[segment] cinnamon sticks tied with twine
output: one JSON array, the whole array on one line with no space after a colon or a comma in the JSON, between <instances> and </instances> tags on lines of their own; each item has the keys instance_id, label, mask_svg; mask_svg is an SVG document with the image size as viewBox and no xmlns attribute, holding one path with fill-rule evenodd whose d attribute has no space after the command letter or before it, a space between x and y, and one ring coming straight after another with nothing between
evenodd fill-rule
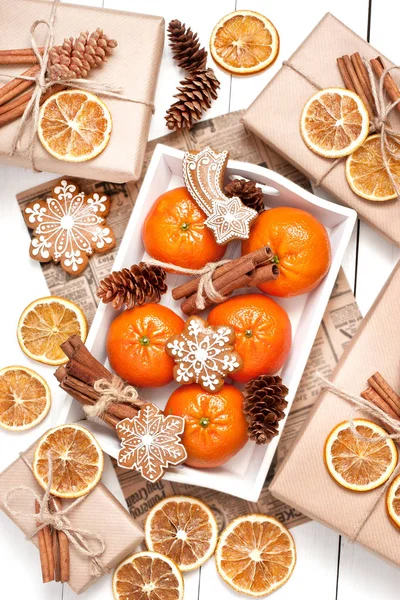
<instances>
[{"instance_id":1,"label":"cinnamon sticks tied with twine","mask_svg":"<svg viewBox=\"0 0 400 600\"><path fill-rule=\"evenodd\" d=\"M37 532L43 584L53 581L64 583L70 580L70 566L69 543L68 539L64 532L54 529L48 524ZM50 496L50 507L53 513L60 508L59 500ZM40 512L40 504L36 499L35 504L35 511L38 516ZM41 523L38 519L37 526L40 527Z\"/></svg>"},{"instance_id":2,"label":"cinnamon sticks tied with twine","mask_svg":"<svg viewBox=\"0 0 400 600\"><path fill-rule=\"evenodd\" d=\"M98 361L94 357L85 346L79 336L73 335L60 346L69 359L67 364L59 367L54 374L59 382L61 388L83 405L88 416L95 416L100 418L109 426L115 428L121 419L135 417L140 409L145 403L137 397L136 390L131 386L126 385L120 378L113 374ZM100 408L99 412L93 409Z\"/></svg>"},{"instance_id":3,"label":"cinnamon sticks tied with twine","mask_svg":"<svg viewBox=\"0 0 400 600\"><path fill-rule=\"evenodd\" d=\"M251 253L230 261L203 275L197 277L173 289L172 295L175 300L184 299L181 305L182 312L189 316L194 315L215 303L221 302L227 299L233 291L246 287L255 287L264 282L276 279L279 274L279 267L275 264L272 250L268 247L263 247ZM213 285L212 293L209 293L209 282Z\"/></svg>"},{"instance_id":4,"label":"cinnamon sticks tied with twine","mask_svg":"<svg viewBox=\"0 0 400 600\"><path fill-rule=\"evenodd\" d=\"M361 393L361 397L369 401L391 417L400 420L400 397L390 386L379 372L375 372L368 380L369 387Z\"/></svg>"}]
</instances>

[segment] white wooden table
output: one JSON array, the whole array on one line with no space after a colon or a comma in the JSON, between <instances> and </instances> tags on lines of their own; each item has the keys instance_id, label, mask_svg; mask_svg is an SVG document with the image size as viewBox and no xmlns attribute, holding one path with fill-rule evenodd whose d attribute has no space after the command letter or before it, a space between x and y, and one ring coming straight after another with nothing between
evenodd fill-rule
<instances>
[{"instance_id":1,"label":"white wooden table","mask_svg":"<svg viewBox=\"0 0 400 600\"><path fill-rule=\"evenodd\" d=\"M183 0L82 0L82 4L161 15L168 21L177 17L198 32L202 43L207 45L213 25L227 13L240 8L258 10L270 18L278 29L281 39L280 57L271 69L257 76L248 78L234 78L214 67L221 82L220 96L206 116L215 116L247 107L279 68L281 61L289 56L324 14L330 11L399 65L398 23L400 19L400 5L398 0L282 0L224 0L199 2ZM0 366L22 363L39 371L51 383L53 395L52 415L41 426L25 434L10 435L0 432L0 471L45 430L60 408L63 397L54 383L49 369L36 363L31 365L19 348L15 333L17 321L22 310L31 300L49 294L40 266L28 257L29 237L15 201L15 193L55 177L48 173L37 174L21 169L0 167L0 222L2 229L0 240L1 282L1 319ZM359 547L350 544L335 533L316 523L310 523L293 529L298 555L297 565L291 579L275 596L277 600L285 600L306 597L310 600L398 600L400 581L400 572ZM75 597L68 588L54 583L43 586L40 581L37 551L1 512L0 517L0 597L9 600L70 600ZM354 233L343 263L346 274L355 291L361 312L365 315L400 256L400 251L367 226L360 222ZM205 566L185 578L185 600L198 600L239 598L216 574L214 563L211 559ZM170 104L180 73L173 63L167 44L163 58L156 100L156 110L151 129L151 139L166 133L163 115ZM87 600L106 600L112 598L110 576L106 576L81 597ZM122 501L113 470L108 462L104 480Z\"/></svg>"}]
</instances>

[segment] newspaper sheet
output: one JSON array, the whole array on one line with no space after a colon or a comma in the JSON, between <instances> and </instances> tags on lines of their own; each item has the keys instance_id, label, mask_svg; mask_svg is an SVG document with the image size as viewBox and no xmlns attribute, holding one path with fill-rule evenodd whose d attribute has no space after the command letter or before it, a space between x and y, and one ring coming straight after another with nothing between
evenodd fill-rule
<instances>
[{"instance_id":1,"label":"newspaper sheet","mask_svg":"<svg viewBox=\"0 0 400 600\"><path fill-rule=\"evenodd\" d=\"M115 467L125 497L132 516L141 521L152 506L164 497L175 494L189 494L204 499L214 510L222 529L231 518L251 512L273 514L289 527L299 524L308 520L302 514L274 499L268 490L268 486L279 464L293 443L319 392L315 377L317 370L325 375L330 374L345 346L349 342L361 320L361 315L343 271L340 271L325 314L316 338L294 402L268 476L258 502L253 503L216 491L162 480L156 483L147 482L135 472ZM241 111L200 122L190 131L172 133L148 143L142 179L136 183L118 184L81 179L74 180L86 194L93 191L108 194L112 199L108 221L114 230L117 242L116 249L104 255L94 255L82 275L74 278L65 273L60 266L53 263L42 264L42 269L51 294L67 297L81 305L89 321L92 321L98 302L96 290L100 280L111 271L113 263L155 146L160 143L184 150L212 145L215 150L228 150L232 159L258 164L278 172L305 188L311 190L310 182L292 166L252 134L245 129L240 120ZM31 201L48 197L59 178L21 193L17 197L21 210Z\"/></svg>"}]
</instances>

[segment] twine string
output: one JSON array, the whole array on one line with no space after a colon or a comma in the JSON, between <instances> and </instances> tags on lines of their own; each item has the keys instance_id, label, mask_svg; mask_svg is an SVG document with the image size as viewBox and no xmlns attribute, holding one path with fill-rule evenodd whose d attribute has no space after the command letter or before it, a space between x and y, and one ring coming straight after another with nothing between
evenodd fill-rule
<instances>
[{"instance_id":1,"label":"twine string","mask_svg":"<svg viewBox=\"0 0 400 600\"><path fill-rule=\"evenodd\" d=\"M199 284L196 295L196 306L198 310L204 310L207 298L214 303L219 303L228 299L228 296L225 296L216 290L212 279L216 269L231 261L229 260L222 260L215 262L210 262L200 269L192 269L180 267L171 263L167 263L154 259L149 258L145 260L149 264L178 272L182 274L189 275L200 276Z\"/></svg>"},{"instance_id":2,"label":"twine string","mask_svg":"<svg viewBox=\"0 0 400 600\"><path fill-rule=\"evenodd\" d=\"M353 405L353 409L349 417L349 422L351 430L358 439L372 443L376 443L381 442L387 439L391 439L396 441L400 440L400 421L391 417L379 408L360 396L351 393L338 387L321 374L317 372L317 377L323 384L323 388ZM372 438L367 438L357 431L354 421L355 413L361 410L366 411L372 416L375 417L385 424L393 432L392 434L376 435ZM380 488L379 493L375 495L374 499L371 505L360 518L349 539L352 543L356 541L362 529L374 511L380 500L395 478L400 472L400 463L399 463L386 483Z\"/></svg>"},{"instance_id":3,"label":"twine string","mask_svg":"<svg viewBox=\"0 0 400 600\"><path fill-rule=\"evenodd\" d=\"M63 532L78 552L90 560L90 568L92 576L99 577L104 573L109 572L99 557L106 551L106 544L103 537L89 530L77 528L72 525L68 517L68 513L75 508L88 497L88 494L77 499L64 509L59 508L56 502L54 505L55 509L53 513L49 507L53 477L53 463L50 451L48 454L48 483L43 497L41 497L31 488L27 486L17 486L8 491L4 499L4 506L7 512L14 516L22 516L26 518L35 519L40 522L30 534L25 536L28 541L38 534L44 527L49 526ZM31 495L36 499L39 504L40 509L38 514L34 513L19 511L11 507L11 498L17 491L22 491ZM20 455L26 465L33 472L32 466L22 453ZM96 540L98 544L97 549L88 542L90 538Z\"/></svg>"},{"instance_id":4,"label":"twine string","mask_svg":"<svg viewBox=\"0 0 400 600\"><path fill-rule=\"evenodd\" d=\"M46 77L50 50L54 44L54 26L59 0L53 0L49 20L35 20L30 29L30 42L40 68L36 76L18 75L12 75L0 72L0 77L30 81L36 85L32 94L22 115L10 149L9 156L14 157L28 124L31 124L31 131L28 139L27 152L32 168L36 171L34 156L34 140L39 124L40 107L42 95L55 85L61 85L65 87L79 87L84 90L125 101L144 105L150 108L154 114L155 107L153 102L141 99L134 98L121 94L120 88L104 83L78 78L69 78L53 80ZM48 29L43 54L39 52L35 37L36 28L43 23Z\"/></svg>"},{"instance_id":5,"label":"twine string","mask_svg":"<svg viewBox=\"0 0 400 600\"><path fill-rule=\"evenodd\" d=\"M122 403L135 405L142 404L142 401L139 399L137 390L133 386L125 385L123 381L120 377L113 375L112 380L101 379L94 382L93 389L101 395L94 405L86 405L82 407L86 415L91 418L95 418L99 417L105 413L111 403L117 404Z\"/></svg>"},{"instance_id":6,"label":"twine string","mask_svg":"<svg viewBox=\"0 0 400 600\"><path fill-rule=\"evenodd\" d=\"M400 98L393 102L387 104L385 100L384 83L386 75L393 70L400 70L400 66L394 66L385 68L378 80L378 88L376 85L374 73L368 60L363 57L363 62L367 70L371 86L372 95L374 99L377 112L377 116L371 121L370 133L376 132L380 132L380 146L383 164L394 190L398 198L400 195L400 184L396 180L391 169L390 161L390 157L396 160L400 160L400 151L396 152L392 146L397 143L400 143L400 131L392 128L389 123L388 116L400 102ZM302 77L314 87L318 90L324 89L313 80L310 76L295 65L290 61L284 61L283 65L291 69ZM314 185L317 187L321 185L325 179L346 157L335 159L326 171L318 178L314 180Z\"/></svg>"}]
</instances>

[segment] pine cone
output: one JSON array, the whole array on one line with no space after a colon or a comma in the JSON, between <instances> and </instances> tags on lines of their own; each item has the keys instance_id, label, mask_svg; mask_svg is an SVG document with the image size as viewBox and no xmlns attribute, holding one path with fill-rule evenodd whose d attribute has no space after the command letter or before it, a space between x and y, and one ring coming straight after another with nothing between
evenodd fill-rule
<instances>
[{"instance_id":1,"label":"pine cone","mask_svg":"<svg viewBox=\"0 0 400 600\"><path fill-rule=\"evenodd\" d=\"M256 182L240 179L236 179L225 185L225 191L227 196L230 197L236 196L240 198L245 205L255 210L259 213L263 212L265 209L263 195L261 188L257 187Z\"/></svg>"},{"instance_id":2,"label":"pine cone","mask_svg":"<svg viewBox=\"0 0 400 600\"><path fill-rule=\"evenodd\" d=\"M188 28L178 20L172 20L169 24L168 31L168 35L170 42L170 46L172 50L173 57L177 62L179 66L191 73L206 68L207 52L205 49L200 47L200 43L198 39L198 35Z\"/></svg>"},{"instance_id":3,"label":"pine cone","mask_svg":"<svg viewBox=\"0 0 400 600\"><path fill-rule=\"evenodd\" d=\"M177 131L185 128L190 129L196 121L200 119L204 110L210 108L212 100L218 98L217 90L220 86L220 83L216 77L212 68L207 68L192 74L182 81L177 93L174 97L178 99L169 109L166 116L167 127L171 130Z\"/></svg>"},{"instance_id":4,"label":"pine cone","mask_svg":"<svg viewBox=\"0 0 400 600\"><path fill-rule=\"evenodd\" d=\"M248 434L250 438L258 444L265 444L270 442L278 433L279 425L279 421L284 418L287 405L285 398L288 393L288 388L282 384L282 379L278 376L262 375L252 380L247 384L244 392L245 398L243 408L248 424Z\"/></svg>"},{"instance_id":5,"label":"pine cone","mask_svg":"<svg viewBox=\"0 0 400 600\"><path fill-rule=\"evenodd\" d=\"M89 72L92 68L97 67L107 60L107 56L112 54L113 50L117 45L116 40L110 40L99 27L94 33L84 32L76 39L73 38L65 39L61 46L52 47L49 52L49 65L47 71L47 75L51 80L55 80L73 78L86 78Z\"/></svg>"},{"instance_id":6,"label":"pine cone","mask_svg":"<svg viewBox=\"0 0 400 600\"><path fill-rule=\"evenodd\" d=\"M97 296L105 303L112 302L115 309L118 310L125 304L127 309L142 305L146 302L159 302L161 295L167 291L167 286L165 282L166 277L166 273L161 267L150 265L140 261L139 265L133 265L129 269L125 268L120 271L113 272L101 281L97 291Z\"/></svg>"}]
</instances>

